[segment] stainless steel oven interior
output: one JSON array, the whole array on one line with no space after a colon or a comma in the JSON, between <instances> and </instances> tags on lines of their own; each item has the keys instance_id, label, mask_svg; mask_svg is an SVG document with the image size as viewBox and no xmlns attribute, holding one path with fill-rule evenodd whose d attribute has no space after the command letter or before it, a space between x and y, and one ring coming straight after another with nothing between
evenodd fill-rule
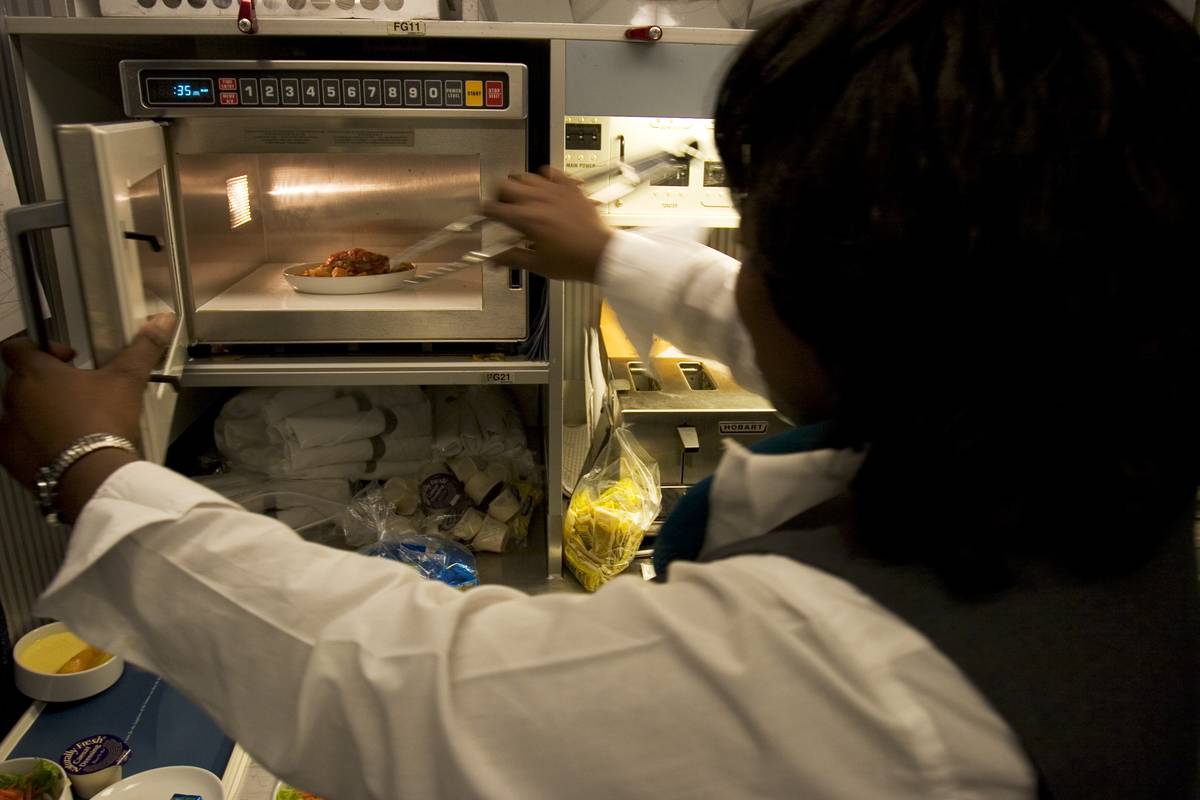
<instances>
[{"instance_id":1,"label":"stainless steel oven interior","mask_svg":"<svg viewBox=\"0 0 1200 800\"><path fill-rule=\"evenodd\" d=\"M475 266L420 285L376 294L332 295L298 293L287 284L281 271L292 264L322 261L333 252L358 247L391 256L450 222L473 213L507 175L527 169L527 120L524 115L451 112L421 109L213 108L174 112L166 130L168 168L172 176L183 302L193 344L394 342L521 341L528 335L530 311L525 275L505 269ZM466 233L418 258L416 274L426 273L488 244L494 233ZM146 275L147 293L156 294L151 273ZM134 186L133 194L153 193L153 187ZM276 71L296 66L274 61Z\"/></svg>"}]
</instances>

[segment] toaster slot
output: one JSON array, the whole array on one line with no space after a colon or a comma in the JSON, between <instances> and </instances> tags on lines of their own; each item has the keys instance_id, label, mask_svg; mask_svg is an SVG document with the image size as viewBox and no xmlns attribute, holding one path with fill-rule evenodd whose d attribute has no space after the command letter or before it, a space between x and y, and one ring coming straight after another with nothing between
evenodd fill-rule
<instances>
[{"instance_id":1,"label":"toaster slot","mask_svg":"<svg viewBox=\"0 0 1200 800\"><path fill-rule=\"evenodd\" d=\"M700 362L680 362L679 368L688 384L692 390L715 390L717 387L705 368Z\"/></svg>"},{"instance_id":2,"label":"toaster slot","mask_svg":"<svg viewBox=\"0 0 1200 800\"><path fill-rule=\"evenodd\" d=\"M663 390L661 385L657 379L653 377L641 362L629 362L628 367L631 378L634 391L643 392L655 392Z\"/></svg>"}]
</instances>

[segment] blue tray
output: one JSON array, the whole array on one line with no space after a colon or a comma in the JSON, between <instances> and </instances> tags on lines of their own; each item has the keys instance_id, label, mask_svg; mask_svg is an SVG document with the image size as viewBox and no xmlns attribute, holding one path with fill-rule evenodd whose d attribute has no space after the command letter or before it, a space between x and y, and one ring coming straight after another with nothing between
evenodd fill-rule
<instances>
[{"instance_id":1,"label":"blue tray","mask_svg":"<svg viewBox=\"0 0 1200 800\"><path fill-rule=\"evenodd\" d=\"M66 747L78 740L94 734L107 733L123 738L131 748L131 757L122 770L126 776L164 766L187 765L206 769L219 777L223 775L234 746L208 716L167 683L156 676L127 664L123 675L113 687L94 697L73 703L47 704L31 728L16 745L9 758L40 756L57 762Z\"/></svg>"}]
</instances>

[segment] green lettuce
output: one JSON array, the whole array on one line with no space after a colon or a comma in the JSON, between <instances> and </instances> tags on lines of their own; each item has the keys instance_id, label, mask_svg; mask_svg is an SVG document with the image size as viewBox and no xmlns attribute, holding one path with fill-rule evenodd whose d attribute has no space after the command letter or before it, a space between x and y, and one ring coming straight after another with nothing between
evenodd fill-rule
<instances>
[{"instance_id":1,"label":"green lettuce","mask_svg":"<svg viewBox=\"0 0 1200 800\"><path fill-rule=\"evenodd\" d=\"M0 789L12 789L24 792L29 789L28 794L37 800L44 798L51 800L57 800L62 791L62 783L61 774L53 763L44 759L39 759L33 770L24 775L6 774L0 773Z\"/></svg>"}]
</instances>

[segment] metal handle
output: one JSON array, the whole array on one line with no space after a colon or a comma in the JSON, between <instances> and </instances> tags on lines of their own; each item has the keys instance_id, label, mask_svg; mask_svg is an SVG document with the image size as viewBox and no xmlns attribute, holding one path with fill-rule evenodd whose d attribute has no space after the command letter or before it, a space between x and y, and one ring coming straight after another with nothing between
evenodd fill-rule
<instances>
[{"instance_id":1,"label":"metal handle","mask_svg":"<svg viewBox=\"0 0 1200 800\"><path fill-rule=\"evenodd\" d=\"M41 311L41 300L37 290L39 283L29 233L67 226L69 222L65 201L57 200L31 204L9 209L5 215L10 251L13 255L17 287L28 336L44 351L48 351L50 342L49 331Z\"/></svg>"},{"instance_id":2,"label":"metal handle","mask_svg":"<svg viewBox=\"0 0 1200 800\"><path fill-rule=\"evenodd\" d=\"M141 241L147 243L153 252L157 253L162 251L163 247L160 241L156 235L128 231L123 233L126 240Z\"/></svg>"},{"instance_id":3,"label":"metal handle","mask_svg":"<svg viewBox=\"0 0 1200 800\"><path fill-rule=\"evenodd\" d=\"M683 453L695 453L700 452L701 448L696 429L691 426L678 426L677 432L681 442Z\"/></svg>"}]
</instances>

